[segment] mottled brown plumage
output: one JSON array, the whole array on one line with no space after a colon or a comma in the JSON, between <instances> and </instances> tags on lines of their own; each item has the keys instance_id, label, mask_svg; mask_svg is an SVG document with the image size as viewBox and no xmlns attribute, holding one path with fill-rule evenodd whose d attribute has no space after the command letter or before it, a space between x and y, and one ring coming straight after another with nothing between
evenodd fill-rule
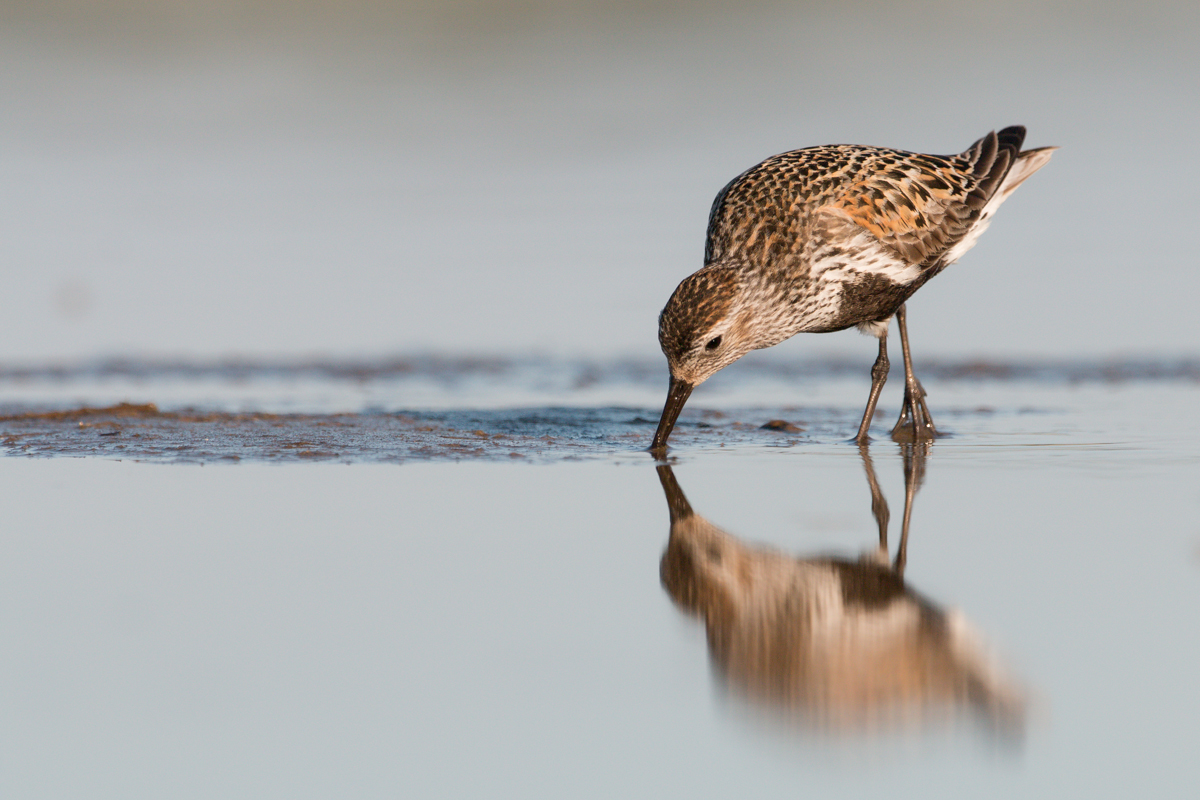
<instances>
[{"instance_id":1,"label":"mottled brown plumage","mask_svg":"<svg viewBox=\"0 0 1200 800\"><path fill-rule=\"evenodd\" d=\"M880 354L872 371L872 392L856 439L863 442L887 371L886 339L888 322L898 313L906 359L906 408L892 435L923 439L935 434L909 359L902 305L918 288L968 250L987 227L994 212L1019 184L1047 162L1054 148L1020 151L1025 128L1011 127L983 137L960 155L935 156L867 146L835 145L807 148L771 157L732 180L716 197L710 215L704 267L681 283L660 315L660 341L671 371L671 390L651 449L663 449L675 419L693 387L753 349L767 348L801 332L831 332L855 326L880 338Z\"/></svg>"}]
</instances>

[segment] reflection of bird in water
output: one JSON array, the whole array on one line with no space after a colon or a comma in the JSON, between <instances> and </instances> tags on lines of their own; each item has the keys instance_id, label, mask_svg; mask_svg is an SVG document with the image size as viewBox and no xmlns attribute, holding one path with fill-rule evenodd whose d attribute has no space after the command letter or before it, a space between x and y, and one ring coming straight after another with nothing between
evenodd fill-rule
<instances>
[{"instance_id":1,"label":"reflection of bird in water","mask_svg":"<svg viewBox=\"0 0 1200 800\"><path fill-rule=\"evenodd\" d=\"M906 446L906 509L901 543L895 562L889 564L886 537L888 510L865 447L862 451L880 534L879 553L856 560L829 557L795 558L767 548L748 545L694 513L668 465L657 467L670 509L670 540L661 562L661 579L676 603L705 619L711 657L728 686L739 694L823 730L862 730L917 723L970 708L995 731L1018 734L1023 727L1024 703L1020 692L1003 678L997 666L989 660L961 615L945 612L906 587L903 575L911 501L923 471L924 445Z\"/></svg>"},{"instance_id":2,"label":"reflection of bird in water","mask_svg":"<svg viewBox=\"0 0 1200 800\"><path fill-rule=\"evenodd\" d=\"M905 367L906 387L902 414L891 435L899 441L923 440L936 435L919 383L913 374L907 336L904 302L926 282L969 250L988 226L994 212L1020 184L1048 162L1054 147L1021 151L1026 129L1014 126L986 135L957 156L935 156L875 147L832 145L798 150L771 157L734 179L717 195L710 213L704 267L680 283L660 315L659 339L670 370L670 390L651 449L663 450L677 417L694 387L750 351L773 346L799 333L833 332L855 326L880 339L868 402L856 438L861 445L868 440L868 430L888 369L886 338L891 316L897 316Z\"/></svg>"}]
</instances>

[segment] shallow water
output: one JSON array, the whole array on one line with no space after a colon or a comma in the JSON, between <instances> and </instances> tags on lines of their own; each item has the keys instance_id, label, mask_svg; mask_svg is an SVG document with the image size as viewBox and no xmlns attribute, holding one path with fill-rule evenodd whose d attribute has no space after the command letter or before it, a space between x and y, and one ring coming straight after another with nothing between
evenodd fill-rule
<instances>
[{"instance_id":1,"label":"shallow water","mask_svg":"<svg viewBox=\"0 0 1200 800\"><path fill-rule=\"evenodd\" d=\"M764 628L722 629L659 578L671 531L664 477L644 448L657 416L662 376L610 364L578 382L576 369L544 369L542 381L504 377L525 406L470 405L491 379L471 368L443 381L437 368L381 377L289 377L285 368L243 370L238 378L142 368L139 378L75 377L2 379L6 395L0 482L7 522L0 537L1 751L0 792L7 796L163 797L488 796L722 795L803 790L824 796L1109 796L1165 792L1200 780L1193 752L1200 726L1194 610L1200 597L1200 384L1185 374L1104 377L1089 366L979 378L953 363L923 376L936 422L954 434L931 445L915 475L903 587L979 641L976 662L1009 701L1002 719L959 690L856 705L848 718L804 680L721 642L764 642ZM726 533L730 548L882 564L867 461L849 444L868 378L810 365L775 381L765 374L698 389L671 452L671 473L695 513ZM898 554L912 451L886 441L882 413L868 454L890 512L889 554ZM890 681L896 658L879 658L864 675ZM294 412L270 405L289 386L297 389ZM779 417L804 430L790 434L759 427ZM395 402L418 385L428 405ZM888 386L883 412L895 413L900 389ZM133 405L97 413L80 410L119 401ZM612 396L624 404L588 405L588 399Z\"/></svg>"}]
</instances>

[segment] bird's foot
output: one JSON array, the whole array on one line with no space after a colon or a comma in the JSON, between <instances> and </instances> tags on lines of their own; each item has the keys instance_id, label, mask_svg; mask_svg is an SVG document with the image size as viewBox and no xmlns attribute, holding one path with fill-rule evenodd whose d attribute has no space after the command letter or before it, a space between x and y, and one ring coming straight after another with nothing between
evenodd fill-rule
<instances>
[{"instance_id":1,"label":"bird's foot","mask_svg":"<svg viewBox=\"0 0 1200 800\"><path fill-rule=\"evenodd\" d=\"M925 401L926 392L919 382L915 380L907 382L900 417L891 432L892 440L899 443L910 443L933 440L940 435L934 424Z\"/></svg>"}]
</instances>

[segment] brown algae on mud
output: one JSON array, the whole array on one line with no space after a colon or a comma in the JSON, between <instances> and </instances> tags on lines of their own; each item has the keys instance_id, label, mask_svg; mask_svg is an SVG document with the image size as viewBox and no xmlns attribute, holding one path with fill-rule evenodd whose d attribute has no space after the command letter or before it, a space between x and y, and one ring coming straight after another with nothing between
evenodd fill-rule
<instances>
[{"instance_id":1,"label":"brown algae on mud","mask_svg":"<svg viewBox=\"0 0 1200 800\"><path fill-rule=\"evenodd\" d=\"M160 461L237 461L245 459L270 462L316 460L393 462L409 460L500 459L523 458L543 453L549 443L543 438L457 429L404 414L293 414L183 410L161 411L153 404L122 403L110 406L12 413L0 417L0 442L11 455L44 456L92 456ZM555 442L561 448L571 443Z\"/></svg>"},{"instance_id":2,"label":"brown algae on mud","mask_svg":"<svg viewBox=\"0 0 1200 800\"><path fill-rule=\"evenodd\" d=\"M0 409L0 441L8 455L95 457L167 462L234 462L244 460L264 462L331 461L351 463L464 460L572 460L641 452L654 425L628 409L521 409L496 411L382 412L320 414L216 411L188 409L162 411L154 404L121 403L102 407L84 406L65 409Z\"/></svg>"},{"instance_id":3,"label":"brown algae on mud","mask_svg":"<svg viewBox=\"0 0 1200 800\"><path fill-rule=\"evenodd\" d=\"M318 460L352 463L463 460L509 460L558 461L641 454L649 442L655 424L647 411L627 408L554 408L343 413L326 414L212 411L191 409L161 410L154 404L121 403L102 407L85 406L62 409L0 408L0 443L8 455L93 457L172 462L266 461L283 462ZM799 433L806 429L789 424L781 429L742 419L767 418L762 410L711 412L700 409L680 424L679 445L720 446L739 444L786 446L807 440L805 436L779 436L780 432ZM836 413L816 414L821 432L837 432L840 421Z\"/></svg>"}]
</instances>

